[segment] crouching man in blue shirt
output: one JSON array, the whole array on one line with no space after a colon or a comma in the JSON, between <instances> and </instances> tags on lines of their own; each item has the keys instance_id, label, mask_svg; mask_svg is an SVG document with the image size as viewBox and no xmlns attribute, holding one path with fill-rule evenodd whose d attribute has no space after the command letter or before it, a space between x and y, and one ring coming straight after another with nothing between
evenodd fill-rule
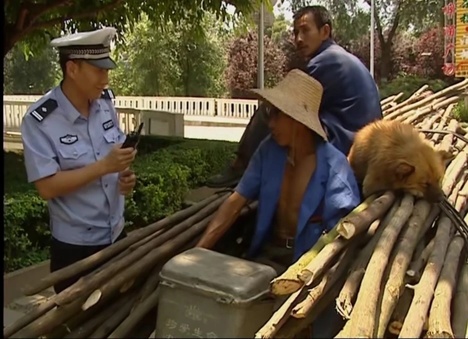
<instances>
[{"instance_id":1,"label":"crouching man in blue shirt","mask_svg":"<svg viewBox=\"0 0 468 339\"><path fill-rule=\"evenodd\" d=\"M261 144L250 161L247 169L232 195L222 204L197 246L211 248L225 233L235 221L241 210L250 200L259 200L257 222L248 257L255 258L259 256L266 245L271 245L280 249L291 248L291 254L288 261L283 264L289 266L314 245L322 233L331 230L338 221L360 203L360 196L356 180L345 155L327 141L327 137L319 119L318 114L323 88L319 82L302 71L294 69L275 88L252 91L269 104L269 126L272 132Z\"/></svg>"}]
</instances>

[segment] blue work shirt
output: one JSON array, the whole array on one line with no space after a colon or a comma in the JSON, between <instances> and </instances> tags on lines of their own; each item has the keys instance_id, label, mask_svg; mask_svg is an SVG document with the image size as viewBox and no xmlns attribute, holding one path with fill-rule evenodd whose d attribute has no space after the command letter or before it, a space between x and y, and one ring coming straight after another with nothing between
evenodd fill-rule
<instances>
[{"instance_id":1,"label":"blue work shirt","mask_svg":"<svg viewBox=\"0 0 468 339\"><path fill-rule=\"evenodd\" d=\"M77 111L58 85L30 107L22 122L21 130L28 181L34 182L62 171L77 169L93 163L106 156L114 145L124 141L125 135L119 127L116 111L110 98L96 100L91 104L89 118L84 117ZM109 244L118 237L122 230L124 222L124 196L120 195L118 185L118 173L110 173L69 194L48 200L51 233L53 237L60 241L71 244L92 246ZM47 115L41 113L48 110Z\"/></svg>"},{"instance_id":2,"label":"blue work shirt","mask_svg":"<svg viewBox=\"0 0 468 339\"><path fill-rule=\"evenodd\" d=\"M329 142L345 154L348 154L354 139L355 132L373 121L383 119L379 93L375 82L365 65L355 56L342 48L331 40L326 40L308 62L308 73L323 85L323 94L319 112L320 119L328 135Z\"/></svg>"},{"instance_id":3,"label":"blue work shirt","mask_svg":"<svg viewBox=\"0 0 468 339\"><path fill-rule=\"evenodd\" d=\"M345 156L330 143L323 141L319 141L316 150L316 168L305 191L300 210L294 243L294 260L296 260L313 246L324 231L328 231L334 227L338 221L356 207L360 202L360 196L355 177ZM257 222L248 257L256 257L273 232L273 227L276 210L279 200L285 167L287 162L287 149L278 145L269 135L262 142L250 161L247 169L235 190L242 196L250 200L258 200L258 207ZM322 222L318 223L308 222L317 212L321 212Z\"/></svg>"}]
</instances>

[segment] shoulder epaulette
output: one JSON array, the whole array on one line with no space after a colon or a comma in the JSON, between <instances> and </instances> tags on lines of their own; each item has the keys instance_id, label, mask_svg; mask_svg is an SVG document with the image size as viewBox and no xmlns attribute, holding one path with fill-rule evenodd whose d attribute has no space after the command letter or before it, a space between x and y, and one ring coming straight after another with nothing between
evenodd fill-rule
<instances>
[{"instance_id":1,"label":"shoulder epaulette","mask_svg":"<svg viewBox=\"0 0 468 339\"><path fill-rule=\"evenodd\" d=\"M101 95L101 99L112 100L115 98L113 91L110 89L104 89L104 90Z\"/></svg>"},{"instance_id":2,"label":"shoulder epaulette","mask_svg":"<svg viewBox=\"0 0 468 339\"><path fill-rule=\"evenodd\" d=\"M38 122L41 122L51 113L58 107L58 104L56 100L53 99L49 99L44 102L38 107L30 113Z\"/></svg>"}]
</instances>

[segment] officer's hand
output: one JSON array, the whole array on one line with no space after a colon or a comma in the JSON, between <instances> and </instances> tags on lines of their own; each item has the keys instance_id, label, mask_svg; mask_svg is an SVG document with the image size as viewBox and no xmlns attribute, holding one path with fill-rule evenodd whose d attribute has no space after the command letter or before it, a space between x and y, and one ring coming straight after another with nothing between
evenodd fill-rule
<instances>
[{"instance_id":1,"label":"officer's hand","mask_svg":"<svg viewBox=\"0 0 468 339\"><path fill-rule=\"evenodd\" d=\"M136 181L136 176L132 170L128 169L127 169L119 173L119 190L120 194L125 195L127 195L131 193L135 185Z\"/></svg>"},{"instance_id":2,"label":"officer's hand","mask_svg":"<svg viewBox=\"0 0 468 339\"><path fill-rule=\"evenodd\" d=\"M106 157L102 159L106 173L112 173L121 172L128 168L135 158L137 151L133 148L121 148L121 144L116 144L112 149Z\"/></svg>"}]
</instances>

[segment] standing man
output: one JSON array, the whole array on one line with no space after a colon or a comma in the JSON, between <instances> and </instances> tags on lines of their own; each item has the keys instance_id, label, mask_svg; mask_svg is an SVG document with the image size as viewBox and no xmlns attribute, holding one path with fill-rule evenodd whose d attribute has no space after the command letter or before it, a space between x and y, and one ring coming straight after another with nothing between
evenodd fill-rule
<instances>
[{"instance_id":1,"label":"standing man","mask_svg":"<svg viewBox=\"0 0 468 339\"><path fill-rule=\"evenodd\" d=\"M300 9L294 16L294 39L298 54L307 62L306 72L320 82L324 91L319 113L321 122L328 136L329 141L341 152L347 155L352 144L355 132L372 121L382 119L382 114L379 94L376 84L368 70L358 58L345 50L333 41L331 16L327 9L321 6L308 6ZM249 123L240 141L236 159L224 172L209 179L207 186L216 187L234 186L242 175L259 144L269 133L266 118L266 106L261 104Z\"/></svg>"},{"instance_id":2,"label":"standing man","mask_svg":"<svg viewBox=\"0 0 468 339\"><path fill-rule=\"evenodd\" d=\"M58 48L60 65L63 73L63 79L59 86L55 87L30 107L22 122L21 130L28 181L33 182L40 196L48 202L52 237L50 258L51 272L64 268L99 251L125 236L124 227L124 196L132 191L136 181L135 175L129 168L135 157L137 151L132 148L120 148L126 137L119 127L117 114L112 102L113 94L107 87L109 70L115 68L116 64L110 57L110 43L116 33L115 28L106 28L95 31L78 33L55 39L51 44ZM55 292L59 293L90 272L85 272L54 286Z\"/></svg>"}]
</instances>

